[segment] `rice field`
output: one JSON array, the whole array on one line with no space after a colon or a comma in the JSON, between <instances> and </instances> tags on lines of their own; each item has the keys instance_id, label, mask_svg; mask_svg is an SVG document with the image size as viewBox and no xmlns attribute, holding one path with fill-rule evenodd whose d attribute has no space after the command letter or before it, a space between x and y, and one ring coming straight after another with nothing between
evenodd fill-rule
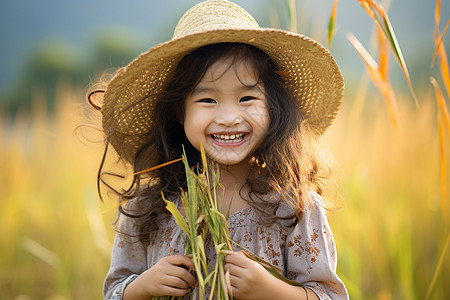
<instances>
[{"instance_id":1,"label":"rice field","mask_svg":"<svg viewBox=\"0 0 450 300\"><path fill-rule=\"evenodd\" d=\"M389 106L376 90L360 88L359 95L346 95L343 107L334 124L323 137L342 166L339 195L336 200L342 208L329 215L338 250L338 273L347 285L351 299L387 300L392 299L450 299L450 202L450 131L445 126L445 114L438 107L433 89L430 84L428 90L416 91L421 106L416 107L410 93L396 93L398 105L395 126L389 113ZM109 257L114 233L111 227L115 212L115 203L108 201L100 203L96 190L96 173L102 150L101 143L83 144L77 136L80 132L77 127L97 119L84 102L85 92L61 80L56 92L58 105L54 116L49 116L39 104L46 95L36 90L32 97L35 104L31 114L20 113L14 118L0 112L0 299L24 300L39 299L59 300L68 299L102 299L102 283L109 265ZM99 140L99 132L84 128L89 140ZM380 80L378 87L387 83Z\"/></svg>"},{"instance_id":2,"label":"rice field","mask_svg":"<svg viewBox=\"0 0 450 300\"><path fill-rule=\"evenodd\" d=\"M328 134L329 142L342 166L344 174L341 182L342 210L329 216L334 232L339 254L338 270L346 283L352 299L425 299L431 284L435 271L438 270L436 283L431 290L430 299L447 299L450 295L450 291L447 283L450 278L450 250L443 251L449 232L449 206L443 207L440 189L439 140L433 101L427 101L417 110L413 104L400 106L400 129L398 133L389 121L388 114L379 107L368 108L373 114L365 112L366 120L361 122L347 122L345 113L341 116L336 125ZM440 269L436 268L441 254L445 254ZM446 147L446 157L450 154L447 135ZM448 160L445 167L449 169Z\"/></svg>"},{"instance_id":3,"label":"rice field","mask_svg":"<svg viewBox=\"0 0 450 300\"><path fill-rule=\"evenodd\" d=\"M411 101L400 101L399 130L395 130L380 98L367 102L356 116L352 114L353 101L346 101L336 121L324 137L341 164L343 170L339 201L342 209L329 215L339 253L338 272L345 282L353 299L425 299L437 269L437 274L429 299L444 299L450 297L450 255L448 248L439 266L439 262L449 231L449 204L444 210L440 190L439 139L434 96L430 94L422 98L421 106L416 109ZM84 91L74 90L68 85L61 84L58 90L59 105L54 118L50 118L37 106L31 116L20 115L13 121L2 115L0 127L2 145L0 149L0 233L0 282L3 299L101 299L102 282L108 267L113 231L110 226L114 216L113 202L99 202L96 193L96 171L102 147L93 143L84 146L75 135L77 125L88 123L84 118L88 107L78 101L84 97ZM450 157L449 138L446 134L446 157ZM91 140L99 135L92 131ZM445 166L450 170L448 159Z\"/></svg>"},{"instance_id":4,"label":"rice field","mask_svg":"<svg viewBox=\"0 0 450 300\"><path fill-rule=\"evenodd\" d=\"M101 283L108 265L112 237L113 233L109 225L113 217L102 213L111 203L101 205L97 199L95 183L98 149L93 146L87 147L79 142L74 133L75 127L80 124L80 101L85 93L78 93L65 86L61 86L59 96L61 103L54 119L48 118L41 109L36 108L32 116L19 116L14 120L6 120L6 116L2 116L0 128L1 139L0 158L0 199L1 203L0 224L0 284L2 291L1 299L101 299Z\"/></svg>"}]
</instances>

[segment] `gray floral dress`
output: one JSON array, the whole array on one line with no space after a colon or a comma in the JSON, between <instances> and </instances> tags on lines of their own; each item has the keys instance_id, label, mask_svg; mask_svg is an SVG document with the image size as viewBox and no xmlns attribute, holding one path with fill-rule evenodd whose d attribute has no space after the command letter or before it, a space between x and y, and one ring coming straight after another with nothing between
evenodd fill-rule
<instances>
[{"instance_id":1,"label":"gray floral dress","mask_svg":"<svg viewBox=\"0 0 450 300\"><path fill-rule=\"evenodd\" d=\"M336 273L336 266L337 260L335 244L322 204L321 197L313 192L311 205L307 206L302 218L295 227L282 226L282 222L276 222L270 225L264 223L261 216L254 208L248 207L229 216L228 225L231 239L253 253L282 270L285 277L296 281L313 290L320 299L349 299L345 286ZM155 236L147 247L137 241L131 242L129 237L119 233L115 235L110 268L104 283L104 295L105 299L117 300L122 299L123 292L126 286L140 274L155 264L162 258L168 255L184 254L184 246L182 234L174 219L170 218L160 224ZM212 245L206 245L207 256L215 259L215 251ZM132 228L128 218L120 224L121 228ZM285 215L289 212L286 207L281 207L276 215Z\"/></svg>"}]
</instances>

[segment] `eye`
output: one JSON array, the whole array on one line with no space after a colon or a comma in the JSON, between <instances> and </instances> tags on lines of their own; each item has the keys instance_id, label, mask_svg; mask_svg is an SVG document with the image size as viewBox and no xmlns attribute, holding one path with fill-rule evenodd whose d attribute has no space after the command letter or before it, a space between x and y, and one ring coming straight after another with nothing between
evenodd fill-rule
<instances>
[{"instance_id":1,"label":"eye","mask_svg":"<svg viewBox=\"0 0 450 300\"><path fill-rule=\"evenodd\" d=\"M196 102L207 103L216 103L216 101L214 99L210 98L203 98L205 99L201 99Z\"/></svg>"},{"instance_id":2,"label":"eye","mask_svg":"<svg viewBox=\"0 0 450 300\"><path fill-rule=\"evenodd\" d=\"M246 97L242 97L239 102L246 102L256 99L255 97L249 96L244 96Z\"/></svg>"}]
</instances>

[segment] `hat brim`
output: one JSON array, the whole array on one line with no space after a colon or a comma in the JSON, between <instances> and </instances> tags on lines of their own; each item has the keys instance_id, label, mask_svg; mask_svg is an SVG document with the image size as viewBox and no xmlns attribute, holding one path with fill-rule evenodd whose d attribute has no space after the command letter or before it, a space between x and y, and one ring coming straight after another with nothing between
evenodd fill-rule
<instances>
[{"instance_id":1,"label":"hat brim","mask_svg":"<svg viewBox=\"0 0 450 300\"><path fill-rule=\"evenodd\" d=\"M289 74L286 79L286 86L299 101L299 108L304 119L321 134L329 127L336 115L343 100L344 84L342 75L334 59L328 50L315 41L307 37L282 30L260 28L262 29L241 29L213 30L192 34L157 45L139 56L113 78L106 90L102 109L103 119L103 126L111 144L126 160L130 161L134 155L135 151L140 147L139 137L153 129L152 113L156 99L179 62L188 53L200 47L211 44L228 42L249 44L262 50L276 62L281 69Z\"/></svg>"}]
</instances>

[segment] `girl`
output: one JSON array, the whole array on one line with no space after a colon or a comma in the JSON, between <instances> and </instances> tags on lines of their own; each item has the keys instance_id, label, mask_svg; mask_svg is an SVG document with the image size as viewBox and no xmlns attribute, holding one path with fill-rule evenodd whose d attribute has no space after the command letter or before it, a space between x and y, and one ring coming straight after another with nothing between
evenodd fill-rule
<instances>
[{"instance_id":1,"label":"girl","mask_svg":"<svg viewBox=\"0 0 450 300\"><path fill-rule=\"evenodd\" d=\"M124 190L113 189L103 169L108 146L112 146L119 157L137 172L181 157L183 144L192 167L200 163L200 143L204 144L208 159L218 164L221 172L220 182L224 188L220 202L224 210L230 209L228 224L231 239L283 271L283 276L301 283L303 287L289 285L272 276L260 265L239 252L227 255L225 269L229 271L233 296L239 299L348 299L346 288L336 274L336 250L319 195L325 190L332 171L328 162L321 155L317 140L334 118L343 99L343 79L334 59L322 46L304 36L275 29L261 29L253 18L242 8L228 1L214 0L200 3L189 10L178 23L172 40L152 48L116 74L106 87L101 113L107 145L99 174L99 181L118 193L127 203L119 207L118 231L114 243L110 269L104 283L104 293L106 299L149 299L153 296L184 296L188 299L195 296L195 268L189 257L184 255L182 232L166 209L160 193L178 205L181 188L187 190L183 163L177 163L139 175L134 175L132 184ZM214 260L214 248L208 243L205 250L209 259Z\"/></svg>"}]
</instances>

